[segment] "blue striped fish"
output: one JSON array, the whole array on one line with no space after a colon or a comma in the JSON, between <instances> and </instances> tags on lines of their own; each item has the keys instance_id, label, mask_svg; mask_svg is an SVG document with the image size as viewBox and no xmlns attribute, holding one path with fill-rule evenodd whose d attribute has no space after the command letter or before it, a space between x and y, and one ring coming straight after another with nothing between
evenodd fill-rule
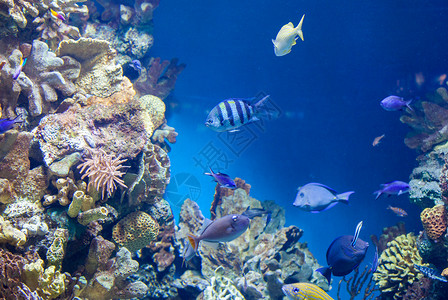
<instances>
[{"instance_id":1,"label":"blue striped fish","mask_svg":"<svg viewBox=\"0 0 448 300\"><path fill-rule=\"evenodd\" d=\"M299 299L303 300L307 299L312 300L334 300L328 294L319 287L313 284L309 283L295 283L291 284L283 285L282 290L284 294L288 299L295 300Z\"/></svg>"},{"instance_id":2,"label":"blue striped fish","mask_svg":"<svg viewBox=\"0 0 448 300\"><path fill-rule=\"evenodd\" d=\"M259 120L261 116L269 115L269 111L264 106L269 98L269 96L266 96L256 103L257 104L251 105L247 100L241 99L228 99L221 102L211 110L206 120L205 125L215 131L221 132L228 131L237 131L240 126Z\"/></svg>"}]
</instances>

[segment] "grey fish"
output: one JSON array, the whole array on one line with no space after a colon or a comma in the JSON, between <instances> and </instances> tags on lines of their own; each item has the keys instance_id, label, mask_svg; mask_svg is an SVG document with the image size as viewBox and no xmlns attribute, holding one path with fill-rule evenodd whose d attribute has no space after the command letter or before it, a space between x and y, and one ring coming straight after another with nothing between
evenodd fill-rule
<instances>
[{"instance_id":1,"label":"grey fish","mask_svg":"<svg viewBox=\"0 0 448 300\"><path fill-rule=\"evenodd\" d=\"M253 105L249 103L248 99L228 99L221 102L211 110L206 120L205 125L213 130L218 132L231 131L237 131L238 128L249 123L260 120L260 117L268 115L268 116L272 116L268 109L267 109L265 105L270 96L266 96Z\"/></svg>"},{"instance_id":2,"label":"grey fish","mask_svg":"<svg viewBox=\"0 0 448 300\"><path fill-rule=\"evenodd\" d=\"M427 277L429 278L438 280L444 282L448 282L448 280L444 277L442 276L440 272L435 269L420 265L414 264L414 267L422 273Z\"/></svg>"},{"instance_id":3,"label":"grey fish","mask_svg":"<svg viewBox=\"0 0 448 300\"><path fill-rule=\"evenodd\" d=\"M326 256L328 267L323 267L316 270L318 272L322 274L330 284L331 276L332 274L336 276L344 276L350 273L360 265L366 254L369 244L358 237L362 226L362 222L360 222L357 227L354 236L346 235L338 237L332 242L327 251Z\"/></svg>"},{"instance_id":4,"label":"grey fish","mask_svg":"<svg viewBox=\"0 0 448 300\"><path fill-rule=\"evenodd\" d=\"M249 219L253 219L255 217L261 217L261 216L266 214L267 215L266 226L268 225L271 219L272 212L271 214L271 212L261 208L252 208L251 210L250 205L246 210L246 211L242 213L242 215L248 217Z\"/></svg>"},{"instance_id":5,"label":"grey fish","mask_svg":"<svg viewBox=\"0 0 448 300\"><path fill-rule=\"evenodd\" d=\"M235 239L245 232L249 226L250 222L249 218L245 216L236 214L227 215L211 222L204 228L202 232L199 236L195 236L190 233L188 236L189 241L195 252L197 251L200 240L201 241L212 243L227 242L231 241Z\"/></svg>"},{"instance_id":6,"label":"grey fish","mask_svg":"<svg viewBox=\"0 0 448 300\"><path fill-rule=\"evenodd\" d=\"M293 205L299 207L300 209L314 213L318 213L322 211L330 209L338 203L348 204L348 200L350 195L354 193L353 191L346 192L341 194L337 194L337 192L329 187L319 183L310 183L299 188L298 192Z\"/></svg>"}]
</instances>

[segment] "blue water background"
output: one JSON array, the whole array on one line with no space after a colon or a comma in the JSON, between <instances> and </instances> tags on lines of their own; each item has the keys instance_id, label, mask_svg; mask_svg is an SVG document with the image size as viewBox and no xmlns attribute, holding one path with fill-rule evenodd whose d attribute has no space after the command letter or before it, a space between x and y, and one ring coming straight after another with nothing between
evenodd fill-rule
<instances>
[{"instance_id":1,"label":"blue water background","mask_svg":"<svg viewBox=\"0 0 448 300\"><path fill-rule=\"evenodd\" d=\"M251 196L259 200L272 200L286 208L286 225L296 225L305 231L303 238L321 265L325 265L325 254L328 246L336 236L353 233L356 225L361 219L365 223L360 238L370 242L370 234L379 235L383 227L394 225L399 221L405 221L407 229L416 233L422 229L419 218L420 209L411 203L406 195L375 200L373 193L383 183L394 180L406 181L415 165L417 153L404 145L403 140L409 129L399 121L400 112L386 112L379 105L379 100L395 92L396 80L418 72L433 74L447 71L447 5L444 1L170 1L164 0L154 13L154 45L150 54L167 59L177 57L188 66L179 77L175 90L169 101L179 103L175 109L170 109L168 124L176 128L178 140L171 150L172 176L187 173L200 181L200 193L195 194L204 214L208 217L215 186L194 161L210 142L233 161L218 171L242 178L252 185ZM222 100L233 97L252 97L261 91L269 94L282 111L281 119L264 123L256 137L242 153L235 154L221 142L216 133L206 128L203 124L210 109ZM298 187L309 182L321 182L341 192L355 190L348 206L340 205L319 214L306 213L292 206ZM272 41L281 27L291 21L296 25L305 12L303 27L305 42L299 41L290 54L280 58L274 55ZM388 204L404 208L410 215L405 218L399 218L386 208ZM379 147L372 148L372 139L382 134L386 135ZM365 263L372 261L374 247L370 247ZM178 215L180 202L172 200L174 212ZM180 186L179 194L188 195L189 189ZM337 279L330 294L334 297L337 289Z\"/></svg>"}]
</instances>

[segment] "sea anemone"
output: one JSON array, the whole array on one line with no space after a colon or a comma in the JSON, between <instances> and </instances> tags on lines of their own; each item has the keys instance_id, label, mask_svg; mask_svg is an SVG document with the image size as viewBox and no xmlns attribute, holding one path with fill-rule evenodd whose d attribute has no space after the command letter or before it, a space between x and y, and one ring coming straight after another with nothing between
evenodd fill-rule
<instances>
[{"instance_id":1,"label":"sea anemone","mask_svg":"<svg viewBox=\"0 0 448 300\"><path fill-rule=\"evenodd\" d=\"M105 192L107 191L107 196L110 197L116 189L117 187L116 183L125 188L127 187L121 177L126 173L119 170L128 167L121 164L127 160L125 159L121 159L121 155L115 158L111 155L108 155L102 148L97 151L90 151L90 158L86 158L77 168L80 169L80 173L84 173L80 179L89 178L88 190L90 191L92 187L98 191L102 190L102 198L104 199Z\"/></svg>"}]
</instances>

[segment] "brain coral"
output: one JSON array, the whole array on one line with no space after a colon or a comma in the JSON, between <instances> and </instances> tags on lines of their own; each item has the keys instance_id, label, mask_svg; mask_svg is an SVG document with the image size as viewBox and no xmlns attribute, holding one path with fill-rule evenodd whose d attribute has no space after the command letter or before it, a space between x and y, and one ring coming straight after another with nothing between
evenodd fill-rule
<instances>
[{"instance_id":1,"label":"brain coral","mask_svg":"<svg viewBox=\"0 0 448 300\"><path fill-rule=\"evenodd\" d=\"M412 232L406 235L401 235L387 244L388 248L383 251L379 259L379 265L377 271L373 274L373 278L383 294L388 294L395 299L401 299L409 286L415 281L418 280L424 276L418 270L414 268L414 264L422 265L422 259L419 254L417 248L416 238Z\"/></svg>"},{"instance_id":2,"label":"brain coral","mask_svg":"<svg viewBox=\"0 0 448 300\"><path fill-rule=\"evenodd\" d=\"M120 247L125 247L132 252L139 250L149 244L149 242L157 238L159 231L159 224L149 215L141 211L137 211L128 215L116 224L113 229L113 239Z\"/></svg>"},{"instance_id":3,"label":"brain coral","mask_svg":"<svg viewBox=\"0 0 448 300\"><path fill-rule=\"evenodd\" d=\"M442 236L446 233L447 225L447 221L446 210L444 205L440 204L431 208L427 208L423 210L420 216L424 228L429 238L433 240L436 240Z\"/></svg>"}]
</instances>

